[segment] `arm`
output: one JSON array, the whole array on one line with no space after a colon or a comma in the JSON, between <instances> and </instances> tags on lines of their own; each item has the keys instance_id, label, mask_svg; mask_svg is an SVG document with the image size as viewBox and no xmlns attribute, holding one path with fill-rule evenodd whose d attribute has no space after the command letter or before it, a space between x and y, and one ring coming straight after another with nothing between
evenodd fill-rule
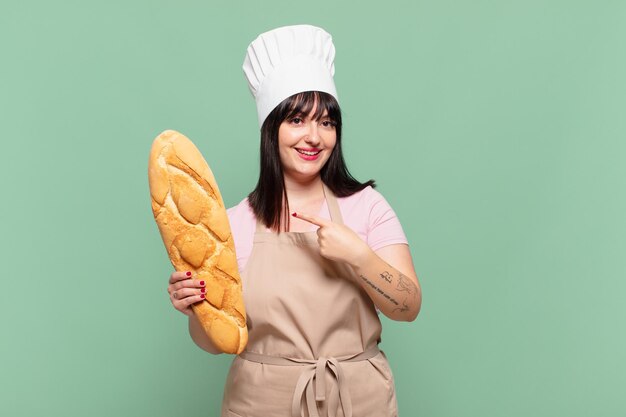
<instances>
[{"instance_id":1,"label":"arm","mask_svg":"<svg viewBox=\"0 0 626 417\"><path fill-rule=\"evenodd\" d=\"M213 344L197 319L192 309L192 304L202 301L205 297L205 284L202 280L192 279L192 271L173 271L169 279L168 291L173 307L189 317L189 332L194 342L202 349L210 353L217 354L222 353Z\"/></svg>"},{"instance_id":2,"label":"arm","mask_svg":"<svg viewBox=\"0 0 626 417\"><path fill-rule=\"evenodd\" d=\"M414 321L421 309L421 289L414 268L408 245L404 244L395 244L381 248L375 252L368 248L363 248L362 255L352 261L351 266L358 277L358 281L381 312L391 319L399 321Z\"/></svg>"},{"instance_id":3,"label":"arm","mask_svg":"<svg viewBox=\"0 0 626 417\"><path fill-rule=\"evenodd\" d=\"M393 244L382 248L375 252L353 231L348 227L319 217L295 212L293 216L319 226L317 233L321 255L329 259L348 263L360 278L359 282L377 307L389 318L400 321L414 321L421 307L421 289L414 268L408 245L404 244Z\"/></svg>"},{"instance_id":4,"label":"arm","mask_svg":"<svg viewBox=\"0 0 626 417\"><path fill-rule=\"evenodd\" d=\"M198 347L212 354L219 354L223 353L215 347L194 314L189 316L189 332L192 339Z\"/></svg>"}]
</instances>

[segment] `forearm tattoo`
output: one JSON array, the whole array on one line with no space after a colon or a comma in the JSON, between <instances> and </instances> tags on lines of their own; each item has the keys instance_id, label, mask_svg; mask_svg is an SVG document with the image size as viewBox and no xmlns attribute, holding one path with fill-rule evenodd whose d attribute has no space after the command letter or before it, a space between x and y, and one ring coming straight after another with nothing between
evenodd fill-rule
<instances>
[{"instance_id":1,"label":"forearm tattoo","mask_svg":"<svg viewBox=\"0 0 626 417\"><path fill-rule=\"evenodd\" d=\"M417 294L417 288L414 282L402 274L400 272L399 276L399 280L396 288L400 291L408 293L406 298L402 301L402 306L393 310L399 310L402 312L407 311L409 308L406 301L410 298L415 305Z\"/></svg>"},{"instance_id":2,"label":"forearm tattoo","mask_svg":"<svg viewBox=\"0 0 626 417\"><path fill-rule=\"evenodd\" d=\"M378 287L365 277L362 275L360 275L361 280L362 279L370 286L375 290L382 295L391 302L396 305L399 305L397 301L391 297Z\"/></svg>"},{"instance_id":3,"label":"forearm tattoo","mask_svg":"<svg viewBox=\"0 0 626 417\"><path fill-rule=\"evenodd\" d=\"M396 290L406 293L406 296L401 305L394 299L361 274L360 277L369 285L391 302L397 306L393 311L394 312L398 310L402 312L408 311L410 307L407 303L410 298L414 305L415 304L418 290L414 282L403 274L399 273L399 275L396 286ZM393 283L394 279L393 275L387 271L384 271L378 275L388 283Z\"/></svg>"},{"instance_id":4,"label":"forearm tattoo","mask_svg":"<svg viewBox=\"0 0 626 417\"><path fill-rule=\"evenodd\" d=\"M382 278L388 282L389 283L391 283L393 278L393 276L386 271L384 271L384 272L380 274L381 278Z\"/></svg>"},{"instance_id":5,"label":"forearm tattoo","mask_svg":"<svg viewBox=\"0 0 626 417\"><path fill-rule=\"evenodd\" d=\"M415 295L417 292L417 288L415 284L408 278L402 274L400 272L399 281L397 287L398 291L405 291L409 293L410 294Z\"/></svg>"}]
</instances>

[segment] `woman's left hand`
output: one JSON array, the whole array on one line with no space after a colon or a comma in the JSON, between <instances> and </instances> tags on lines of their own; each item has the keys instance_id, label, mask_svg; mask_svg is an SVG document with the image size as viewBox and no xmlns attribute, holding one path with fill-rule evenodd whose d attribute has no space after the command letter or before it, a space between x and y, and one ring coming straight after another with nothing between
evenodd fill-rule
<instances>
[{"instance_id":1,"label":"woman's left hand","mask_svg":"<svg viewBox=\"0 0 626 417\"><path fill-rule=\"evenodd\" d=\"M292 215L297 218L319 226L317 233L321 256L331 260L346 262L352 266L356 266L366 257L372 252L368 245L350 228L341 224L335 223L330 220L311 215L299 213L293 213Z\"/></svg>"}]
</instances>

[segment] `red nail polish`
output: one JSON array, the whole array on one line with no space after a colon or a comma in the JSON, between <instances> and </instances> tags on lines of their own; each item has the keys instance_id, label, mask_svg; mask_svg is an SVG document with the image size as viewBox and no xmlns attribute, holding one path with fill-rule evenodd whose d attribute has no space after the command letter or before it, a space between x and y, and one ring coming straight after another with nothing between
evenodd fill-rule
<instances>
[{"instance_id":1,"label":"red nail polish","mask_svg":"<svg viewBox=\"0 0 626 417\"><path fill-rule=\"evenodd\" d=\"M204 294L206 290L203 288L201 290L202 295L203 294Z\"/></svg>"},{"instance_id":2,"label":"red nail polish","mask_svg":"<svg viewBox=\"0 0 626 417\"><path fill-rule=\"evenodd\" d=\"M200 280L200 285L203 286L205 285L205 281L203 279L201 282Z\"/></svg>"},{"instance_id":3,"label":"red nail polish","mask_svg":"<svg viewBox=\"0 0 626 417\"><path fill-rule=\"evenodd\" d=\"M205 298L205 294L201 294L200 296L202 300L203 299Z\"/></svg>"},{"instance_id":4,"label":"red nail polish","mask_svg":"<svg viewBox=\"0 0 626 417\"><path fill-rule=\"evenodd\" d=\"M187 277L191 276L191 272L189 271L187 271L186 274L186 276L189 276Z\"/></svg>"},{"instance_id":5,"label":"red nail polish","mask_svg":"<svg viewBox=\"0 0 626 417\"><path fill-rule=\"evenodd\" d=\"M297 213L295 212L293 212L292 215L293 217L297 217Z\"/></svg>"}]
</instances>

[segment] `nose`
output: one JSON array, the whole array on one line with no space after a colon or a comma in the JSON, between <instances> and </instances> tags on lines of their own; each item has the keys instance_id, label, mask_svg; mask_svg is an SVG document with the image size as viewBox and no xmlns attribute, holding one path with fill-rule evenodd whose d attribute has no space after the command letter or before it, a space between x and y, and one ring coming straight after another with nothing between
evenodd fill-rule
<instances>
[{"instance_id":1,"label":"nose","mask_svg":"<svg viewBox=\"0 0 626 417\"><path fill-rule=\"evenodd\" d=\"M317 121L310 120L308 124L307 135L306 133L305 142L313 147L317 147L321 141L318 128Z\"/></svg>"}]
</instances>

